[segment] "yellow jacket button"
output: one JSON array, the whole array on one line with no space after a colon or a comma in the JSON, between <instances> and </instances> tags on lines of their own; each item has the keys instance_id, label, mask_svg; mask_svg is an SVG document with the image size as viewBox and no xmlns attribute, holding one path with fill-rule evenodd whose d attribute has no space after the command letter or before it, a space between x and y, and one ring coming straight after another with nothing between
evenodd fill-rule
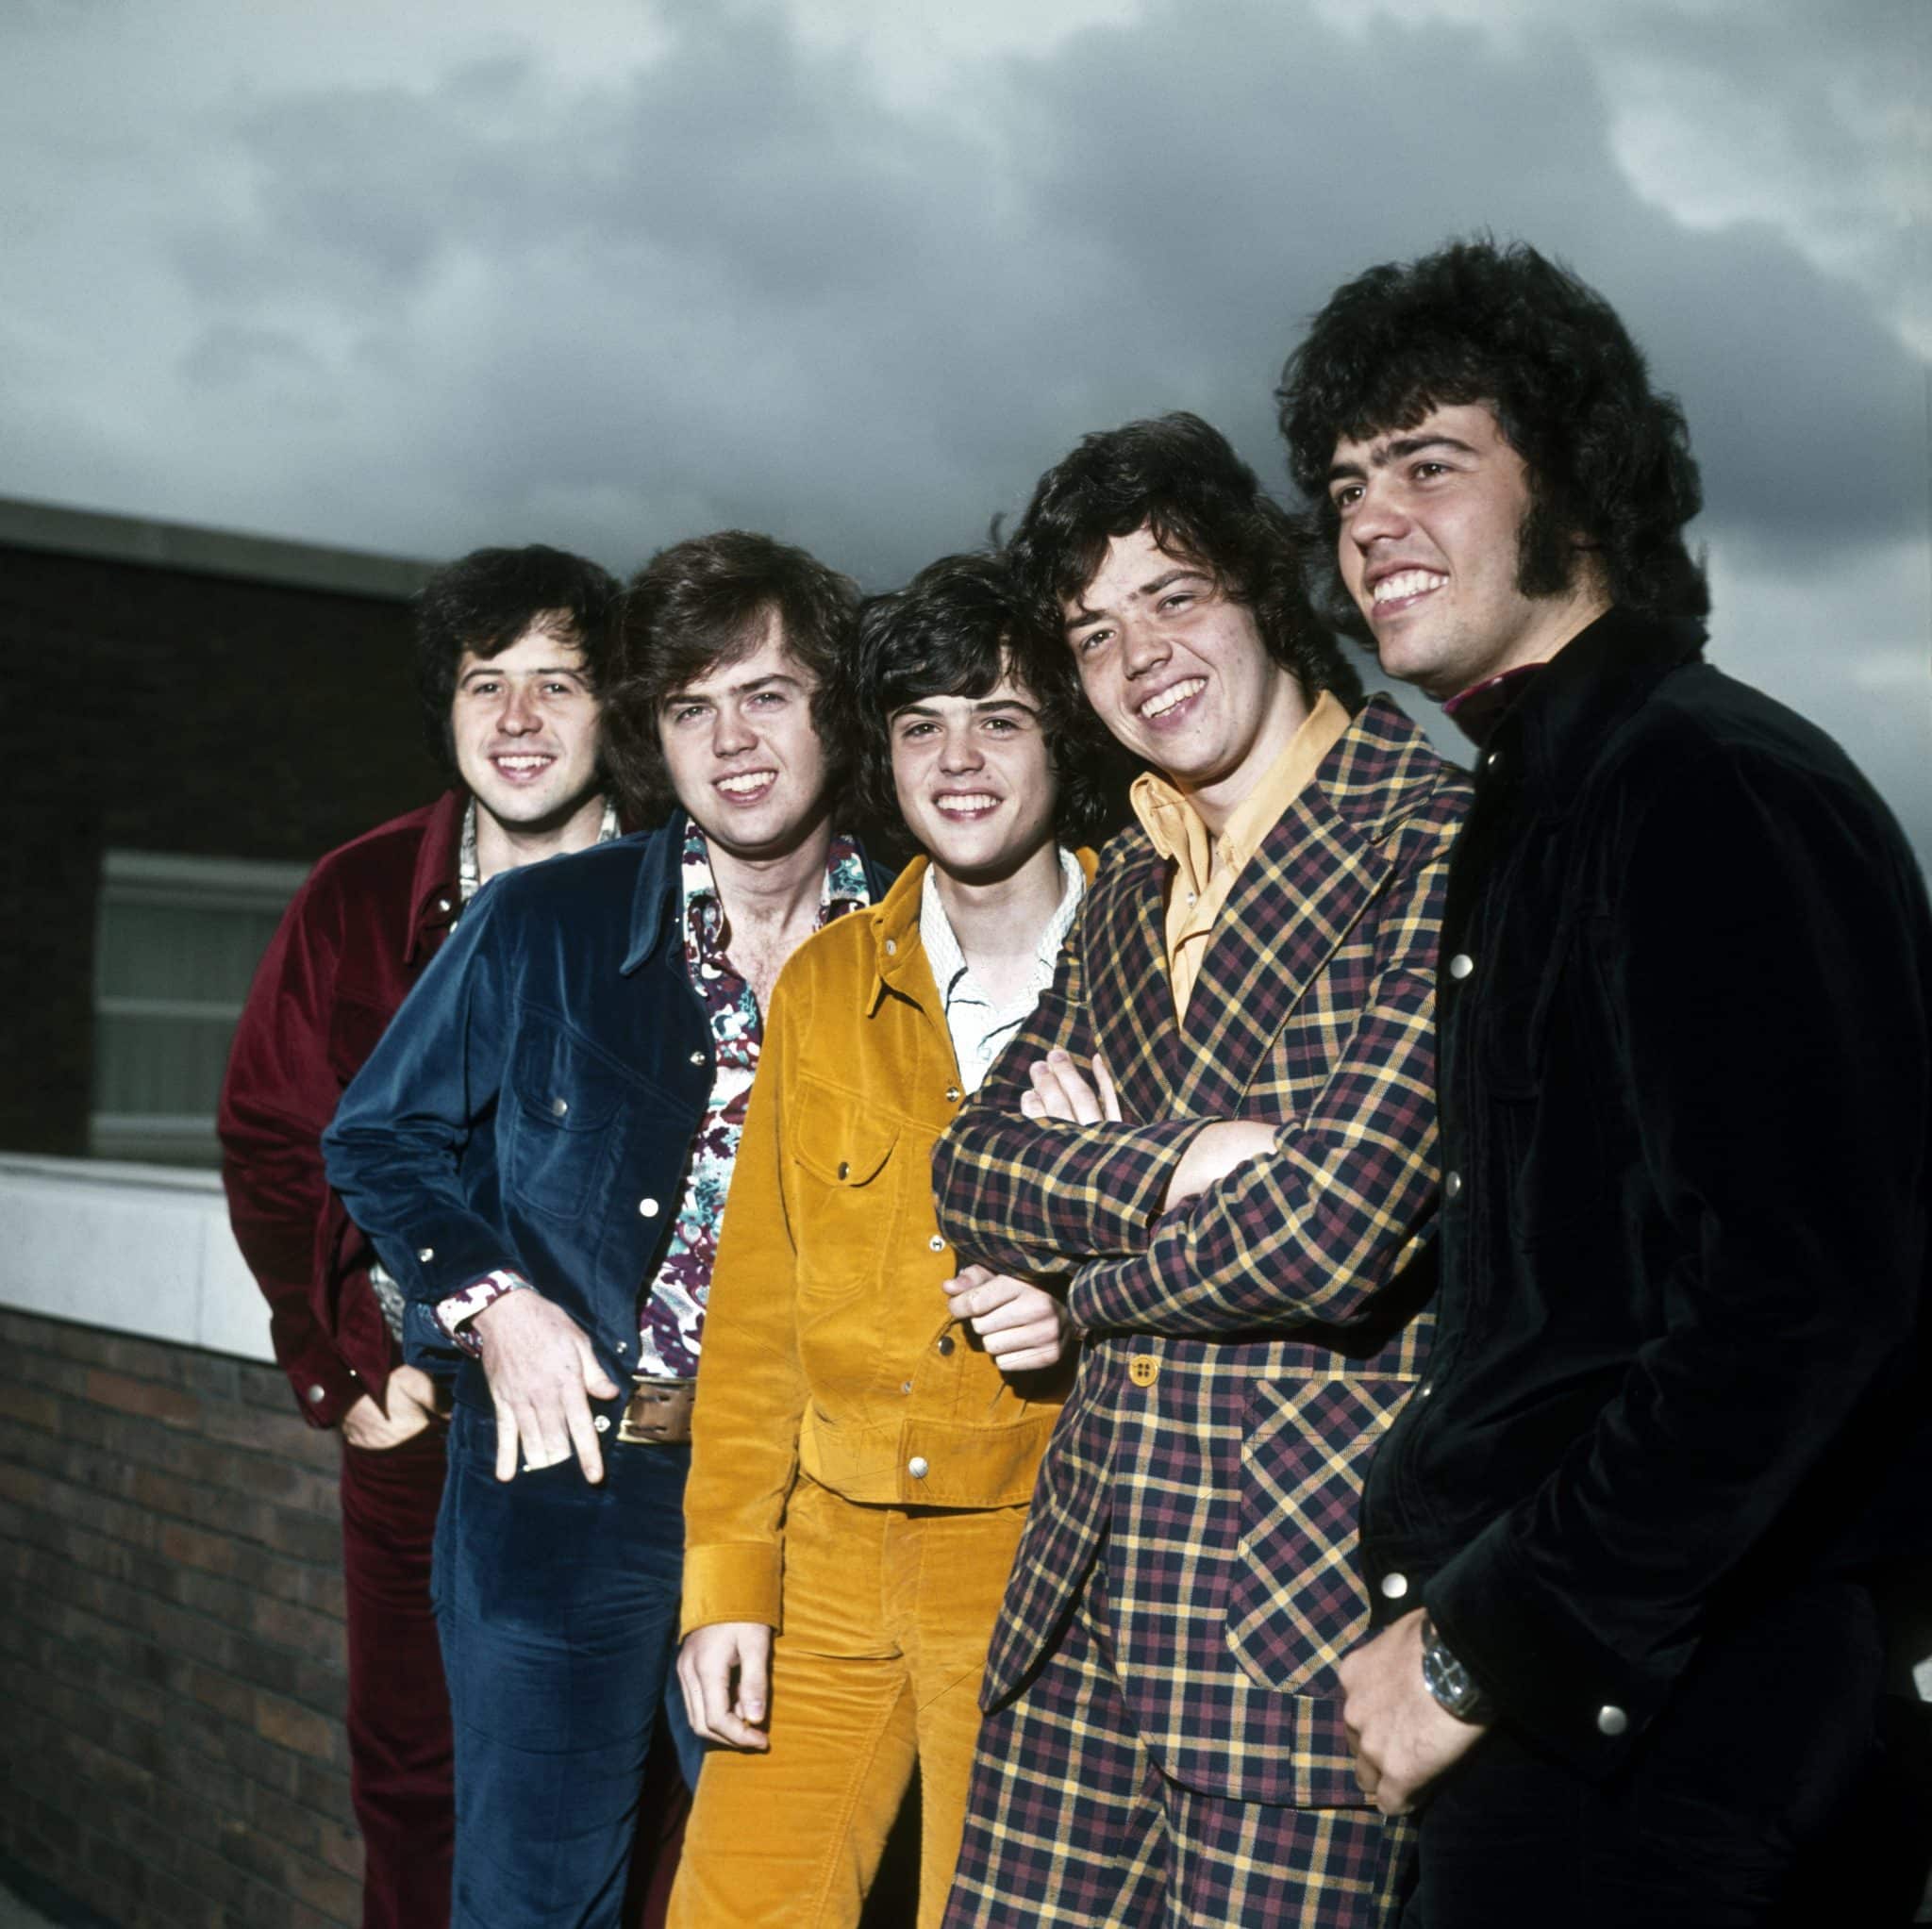
<instances>
[{"instance_id":1,"label":"yellow jacket button","mask_svg":"<svg viewBox=\"0 0 1932 1929\"><path fill-rule=\"evenodd\" d=\"M1150 1355L1135 1355L1130 1359L1128 1371L1131 1381L1137 1386L1144 1388L1152 1385L1158 1377L1159 1370L1158 1362Z\"/></svg>"}]
</instances>

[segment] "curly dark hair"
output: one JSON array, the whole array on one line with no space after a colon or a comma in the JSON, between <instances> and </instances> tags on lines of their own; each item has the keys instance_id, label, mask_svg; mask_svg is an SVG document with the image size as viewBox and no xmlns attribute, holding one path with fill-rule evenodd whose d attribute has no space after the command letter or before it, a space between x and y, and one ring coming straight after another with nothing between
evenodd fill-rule
<instances>
[{"instance_id":1,"label":"curly dark hair","mask_svg":"<svg viewBox=\"0 0 1932 1929\"><path fill-rule=\"evenodd\" d=\"M1336 444L1415 426L1436 407L1484 403L1525 465L1532 504L1519 540L1518 588L1528 597L1558 595L1570 587L1583 554L1590 554L1612 603L1655 615L1702 618L1710 607L1707 580L1680 533L1701 507L1701 485L1679 403L1651 387L1644 358L1615 312L1597 291L1527 244L1473 236L1407 264L1383 263L1356 277L1331 296L1287 363L1275 396L1292 479L1309 503L1327 559L1318 577L1317 601L1326 620L1358 637L1369 634L1334 565L1339 516L1327 489Z\"/></svg>"},{"instance_id":2,"label":"curly dark hair","mask_svg":"<svg viewBox=\"0 0 1932 1929\"><path fill-rule=\"evenodd\" d=\"M892 772L891 719L908 706L935 695L984 698L1009 671L1036 702L1056 783L1055 835L1062 844L1078 845L1099 836L1116 815L1113 742L1076 690L1061 679L1043 690L1035 686L1038 661L1050 651L1062 658L1068 654L1058 635L1041 637L1035 604L1025 596L1005 556L964 553L943 557L923 568L903 590L871 597L860 607L857 643L847 674L858 740L858 785L861 805L883 827L903 826Z\"/></svg>"},{"instance_id":3,"label":"curly dark hair","mask_svg":"<svg viewBox=\"0 0 1932 1929\"><path fill-rule=\"evenodd\" d=\"M1110 540L1146 526L1162 550L1207 566L1223 593L1249 609L1269 657L1290 671L1308 701L1326 690L1353 712L1363 701L1358 672L1314 616L1305 590L1300 526L1285 508L1263 492L1257 477L1219 431L1191 412L1175 412L1086 436L1072 453L1042 475L1011 540L1015 564L1046 622L1062 637L1056 675L1077 684L1076 665L1063 640L1062 607L1081 595L1099 569Z\"/></svg>"},{"instance_id":4,"label":"curly dark hair","mask_svg":"<svg viewBox=\"0 0 1932 1929\"><path fill-rule=\"evenodd\" d=\"M588 683L600 695L617 676L622 590L616 577L588 559L538 543L519 548L489 547L475 550L432 574L416 597L415 677L426 743L448 778L458 778L452 727L452 710L459 665L465 651L491 660L534 628L580 649Z\"/></svg>"},{"instance_id":5,"label":"curly dark hair","mask_svg":"<svg viewBox=\"0 0 1932 1929\"><path fill-rule=\"evenodd\" d=\"M680 541L658 552L630 580L623 624L627 669L608 700L605 716L606 754L621 797L641 823L659 820L675 801L661 746L658 714L666 699L709 673L751 655L762 640L768 617L776 614L786 649L814 681L809 712L826 757L831 797L838 804L848 780L852 748L850 723L839 716L841 669L852 644L858 597L856 583L802 550L763 534L733 529Z\"/></svg>"}]
</instances>

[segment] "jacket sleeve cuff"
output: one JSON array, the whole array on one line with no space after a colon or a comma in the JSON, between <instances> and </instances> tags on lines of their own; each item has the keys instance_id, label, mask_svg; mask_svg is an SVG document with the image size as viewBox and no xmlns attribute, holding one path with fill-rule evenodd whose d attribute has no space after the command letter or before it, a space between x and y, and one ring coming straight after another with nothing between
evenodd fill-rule
<instances>
[{"instance_id":1,"label":"jacket sleeve cuff","mask_svg":"<svg viewBox=\"0 0 1932 1929\"><path fill-rule=\"evenodd\" d=\"M353 1371L334 1354L317 1349L284 1366L300 1414L310 1426L322 1431L337 1427L342 1416L367 1390Z\"/></svg>"},{"instance_id":2,"label":"jacket sleeve cuff","mask_svg":"<svg viewBox=\"0 0 1932 1929\"><path fill-rule=\"evenodd\" d=\"M776 1629L782 1625L781 1607L782 1548L776 1543L748 1543L688 1547L682 1581L681 1636L697 1628L724 1621L759 1621Z\"/></svg>"},{"instance_id":3,"label":"jacket sleeve cuff","mask_svg":"<svg viewBox=\"0 0 1932 1929\"><path fill-rule=\"evenodd\" d=\"M1641 1671L1597 1638L1567 1601L1534 1574L1514 1542L1507 1519L1494 1523L1428 1581L1423 1601L1448 1646L1489 1695L1504 1721L1592 1782L1607 1779L1626 1763L1642 1731L1663 1705L1675 1671Z\"/></svg>"}]
</instances>

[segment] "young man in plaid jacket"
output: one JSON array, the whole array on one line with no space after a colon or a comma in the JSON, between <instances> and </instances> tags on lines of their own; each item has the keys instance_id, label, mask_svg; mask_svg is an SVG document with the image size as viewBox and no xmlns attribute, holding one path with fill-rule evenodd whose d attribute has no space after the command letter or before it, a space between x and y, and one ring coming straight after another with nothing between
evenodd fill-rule
<instances>
[{"instance_id":1,"label":"young man in plaid jacket","mask_svg":"<svg viewBox=\"0 0 1932 1929\"><path fill-rule=\"evenodd\" d=\"M1433 989L1444 862L1469 788L1386 697L1363 704L1355 673L1307 612L1291 524L1221 437L1196 417L1176 415L1091 437L1042 479L1015 540L1023 567L1066 639L1032 674L1075 678L1108 729L1151 766L1132 793L1139 824L1110 848L1053 989L937 1149L941 1222L964 1259L1063 1280L1085 1346L1077 1379L1046 1455L989 1662L983 1732L948 1924L1374 1924L1386 1911L1394 1838L1354 1782L1334 1667L1370 1621L1354 1549L1363 1467L1418 1378L1427 1334L1425 1237L1436 1202Z\"/></svg>"}]
</instances>

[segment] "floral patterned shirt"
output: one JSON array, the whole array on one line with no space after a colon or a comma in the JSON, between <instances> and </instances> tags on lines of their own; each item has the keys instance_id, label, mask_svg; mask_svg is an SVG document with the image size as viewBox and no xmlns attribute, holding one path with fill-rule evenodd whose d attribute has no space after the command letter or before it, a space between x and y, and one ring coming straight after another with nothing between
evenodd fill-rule
<instances>
[{"instance_id":1,"label":"floral patterned shirt","mask_svg":"<svg viewBox=\"0 0 1932 1929\"><path fill-rule=\"evenodd\" d=\"M716 1244L762 1039L762 1019L753 989L733 965L727 951L729 935L703 833L692 823L687 829L682 863L682 921L687 973L706 1010L715 1047L715 1071L705 1117L695 1138L670 1243L641 1302L639 1371L651 1375L683 1377L695 1374ZM831 843L816 926L871 902L863 866L854 840L841 836Z\"/></svg>"}]
</instances>

